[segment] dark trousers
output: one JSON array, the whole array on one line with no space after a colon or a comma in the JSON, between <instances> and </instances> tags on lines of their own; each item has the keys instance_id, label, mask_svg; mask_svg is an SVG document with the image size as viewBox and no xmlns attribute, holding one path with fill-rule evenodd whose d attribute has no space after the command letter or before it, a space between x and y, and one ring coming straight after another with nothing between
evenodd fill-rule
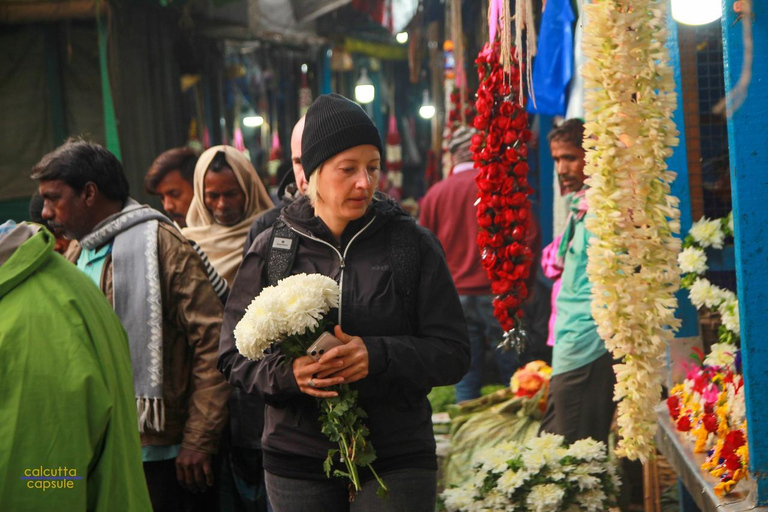
<instances>
[{"instance_id":1,"label":"dark trousers","mask_svg":"<svg viewBox=\"0 0 768 512\"><path fill-rule=\"evenodd\" d=\"M556 375L551 378L546 410L539 431L562 435L569 444L588 437L607 443L609 432L616 406L612 398L616 381L612 366L614 362L610 353L606 353L593 362L571 371Z\"/></svg>"},{"instance_id":2,"label":"dark trousers","mask_svg":"<svg viewBox=\"0 0 768 512\"><path fill-rule=\"evenodd\" d=\"M389 497L383 499L376 495L378 484L375 478L363 483L361 491L356 495L354 502L349 503L349 495L346 480L336 477L326 480L305 480L285 478L266 472L265 479L270 502L274 512L434 512L436 497L436 471L424 469L405 469L386 473L380 475L390 491Z\"/></svg>"},{"instance_id":3,"label":"dark trousers","mask_svg":"<svg viewBox=\"0 0 768 512\"><path fill-rule=\"evenodd\" d=\"M214 486L203 492L197 493L192 493L181 486L178 482L176 475L175 458L170 460L143 463L146 480L154 512L215 512L219 511L218 500L218 479L220 472L214 471ZM215 468L218 463L218 459L214 458L213 463Z\"/></svg>"}]
</instances>

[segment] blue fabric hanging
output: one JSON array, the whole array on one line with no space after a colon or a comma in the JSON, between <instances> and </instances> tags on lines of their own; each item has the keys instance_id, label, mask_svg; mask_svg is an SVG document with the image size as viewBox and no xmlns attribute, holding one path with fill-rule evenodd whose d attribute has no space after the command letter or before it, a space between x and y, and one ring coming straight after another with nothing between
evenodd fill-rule
<instances>
[{"instance_id":1,"label":"blue fabric hanging","mask_svg":"<svg viewBox=\"0 0 768 512\"><path fill-rule=\"evenodd\" d=\"M569 0L547 0L545 9L543 13L538 42L537 54L533 66L533 90L535 97L536 107L529 96L527 108L529 112L552 116L564 116L566 112L566 90L572 76L573 68L573 33L572 28L575 17Z\"/></svg>"}]
</instances>

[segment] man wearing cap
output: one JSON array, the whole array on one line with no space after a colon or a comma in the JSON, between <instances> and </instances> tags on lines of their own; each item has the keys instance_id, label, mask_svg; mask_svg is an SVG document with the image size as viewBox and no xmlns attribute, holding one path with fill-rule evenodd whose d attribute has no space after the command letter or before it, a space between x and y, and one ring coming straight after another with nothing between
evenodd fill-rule
<instances>
[{"instance_id":1,"label":"man wearing cap","mask_svg":"<svg viewBox=\"0 0 768 512\"><path fill-rule=\"evenodd\" d=\"M292 172L287 172L281 182L277 193L280 203L255 219L250 228L243 249L243 256L245 256L256 237L275 223L279 217L282 209L306 193L308 183L301 162L301 144L305 121L305 117L301 117L293 129L290 143Z\"/></svg>"},{"instance_id":2,"label":"man wearing cap","mask_svg":"<svg viewBox=\"0 0 768 512\"><path fill-rule=\"evenodd\" d=\"M430 188L421 203L420 224L435 233L445 250L447 262L457 290L468 325L471 348L471 369L456 386L456 401L460 402L479 397L484 378L486 353L489 346L496 346L503 336L502 328L493 315L491 283L481 264L481 257L476 245L478 230L475 203L477 199L476 173L470 149L471 137L476 133L475 129L462 126L455 131L449 143L453 166L451 175ZM517 355L512 351L498 351L493 353L501 381L506 384L519 365Z\"/></svg>"}]
</instances>

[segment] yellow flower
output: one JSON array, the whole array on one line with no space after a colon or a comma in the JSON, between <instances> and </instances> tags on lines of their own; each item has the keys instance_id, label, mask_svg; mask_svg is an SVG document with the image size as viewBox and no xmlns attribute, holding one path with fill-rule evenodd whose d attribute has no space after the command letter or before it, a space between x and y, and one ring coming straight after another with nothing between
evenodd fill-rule
<instances>
[{"instance_id":1,"label":"yellow flower","mask_svg":"<svg viewBox=\"0 0 768 512\"><path fill-rule=\"evenodd\" d=\"M729 480L727 481L718 483L714 488L714 491L717 496L721 497L729 493L734 485L737 483L733 480Z\"/></svg>"}]
</instances>

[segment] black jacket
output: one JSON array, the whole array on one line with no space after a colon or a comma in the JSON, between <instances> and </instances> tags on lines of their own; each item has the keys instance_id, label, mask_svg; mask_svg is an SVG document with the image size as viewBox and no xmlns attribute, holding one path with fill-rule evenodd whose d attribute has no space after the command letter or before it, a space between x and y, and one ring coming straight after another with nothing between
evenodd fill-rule
<instances>
[{"instance_id":1,"label":"black jacket","mask_svg":"<svg viewBox=\"0 0 768 512\"><path fill-rule=\"evenodd\" d=\"M369 352L369 376L350 386L359 391L359 402L369 415L367 422L377 457L374 467L379 471L412 467L436 468L435 446L431 420L431 410L426 396L432 387L452 384L460 380L469 368L470 354L467 330L461 306L439 243L426 229L410 224L418 233L421 270L415 303L416 315L409 315L401 296L396 293L389 258L387 230L383 229L395 216L406 215L391 199L381 196L371 207L366 215L347 226L338 245L324 223L316 216L307 198L300 198L283 210L282 219L302 234L292 273L321 273L339 281L341 277L340 255L344 255L341 309L337 317L345 333L362 337ZM219 356L219 367L232 384L262 395L267 403L265 426L262 441L265 469L280 476L325 479L321 465L331 444L320 431L315 399L300 392L290 365L281 364L283 357L277 349L258 362L249 361L237 352L232 333L245 308L266 284L266 261L271 233L270 228L255 240L243 262L230 294L225 313ZM409 324L415 316L418 325Z\"/></svg>"}]
</instances>

